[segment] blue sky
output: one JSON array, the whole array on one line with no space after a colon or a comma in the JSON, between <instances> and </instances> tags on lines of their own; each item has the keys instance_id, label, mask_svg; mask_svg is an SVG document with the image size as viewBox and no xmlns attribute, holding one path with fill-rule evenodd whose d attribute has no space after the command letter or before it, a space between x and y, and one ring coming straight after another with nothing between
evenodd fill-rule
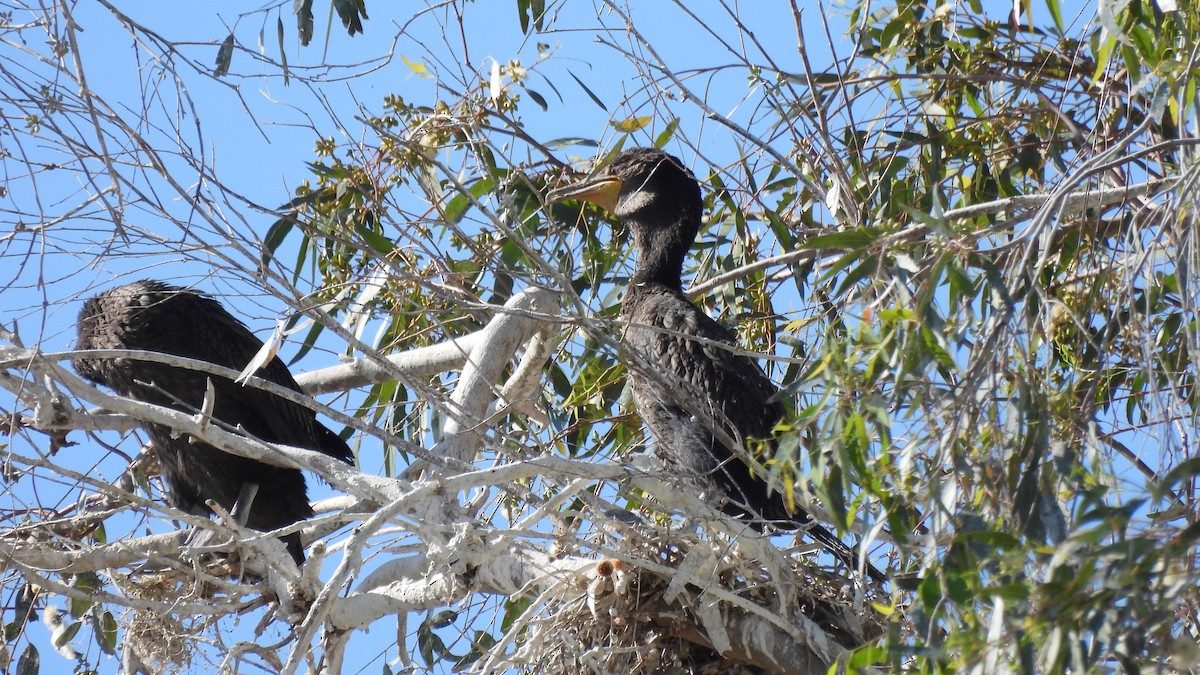
<instances>
[{"instance_id":1,"label":"blue sky","mask_svg":"<svg viewBox=\"0 0 1200 675\"><path fill-rule=\"evenodd\" d=\"M254 60L261 30L265 55L277 60L276 10L239 15L234 4L127 2L118 9L179 47L175 69L193 107L179 107L171 83L146 64L150 53L100 4L84 2L73 6L78 52L90 87L127 123L165 147L176 127L194 152L209 158L220 183L246 200L229 199L213 219L245 241L246 249L222 248L220 253L252 270L257 251L253 241L264 234L274 217L253 207L282 205L310 174L306 166L318 137L333 137L340 145L372 140L355 118L380 112L383 97L394 92L419 105L430 105L438 94L434 81L420 76L403 59L421 63L460 89L487 73L492 59L534 64L540 42L550 45L552 57L537 66L565 98L562 102L537 74L527 82L551 103L548 113L525 105L521 118L539 141L580 136L607 146L617 135L608 122L647 113L647 107L623 108L620 101L644 102L634 71L610 49L596 43L596 3L564 2L554 32L521 35L513 0L464 3L464 24L460 35L446 6L415 17L390 14L393 5L407 9L416 4L369 2L365 34L349 38L335 20L325 47L326 4L316 3L316 37L308 48L298 48L288 2L284 2L287 59L291 68L322 72L320 84L285 83L277 67ZM0 317L7 326L18 325L24 341L54 352L72 346L73 323L83 298L126 279L154 277L190 284L215 295L264 338L287 309L284 302L246 281L215 271L209 254L142 239L110 249L110 214L95 203L75 211L103 186L72 170L44 170L34 180L23 176L25 163L69 164L52 137L15 133L0 138L7 153L2 165L8 195L0 200L1 232L74 214L39 237L17 235L0 246ZM702 87L714 108L737 120L752 114L753 95L741 73L726 74L719 69L735 60L720 43L683 16L674 2L639 2L635 9L655 48ZM139 173L135 183L152 207L125 190L124 218L167 239L178 239L183 231L156 212L163 211L203 232L208 228L170 186ZM796 45L795 28L784 3L764 3L741 11L756 38L767 45ZM690 115L680 130L708 156L727 157L733 148L717 122ZM217 81L191 67L211 68L219 45L231 29L249 52L235 51L229 76ZM814 69L827 65L824 29L817 7L806 7L803 17ZM80 469L114 476L124 467L121 457L96 458L97 447L68 448ZM77 494L71 485L52 498L53 490L32 495L20 484L8 495L11 507L41 501L49 506L68 502ZM24 64L12 77L54 81L51 71L10 45L4 48L11 63ZM205 186L186 160L165 158L184 192ZM739 43L718 5L710 3L711 25L736 49ZM87 118L74 117L76 128L64 133L99 148ZM777 64L785 70L800 71L799 55L792 49L774 49L773 55L794 60ZM331 363L332 355L316 353L294 368L304 370ZM122 157L128 141L116 135L106 140L111 156ZM572 73L597 94L609 110L596 106L572 79ZM839 41L846 25L832 8L830 34ZM47 652L43 657L44 670L63 663ZM47 47L26 34L30 48L43 54ZM616 31L606 38L627 46L627 37ZM571 153L591 157L593 148L575 147ZM19 131L24 121L12 114L8 121ZM327 493L310 480L313 498ZM683 153L684 162L699 164L694 156ZM215 229L204 240L220 241Z\"/></svg>"},{"instance_id":2,"label":"blue sky","mask_svg":"<svg viewBox=\"0 0 1200 675\"><path fill-rule=\"evenodd\" d=\"M466 3L463 29L469 47L452 43L459 36L441 30L445 9L408 22L375 9L364 33L351 38L335 23L325 49L323 7L317 7L317 36L308 48L298 48L289 14L284 14L288 60L292 69L329 64L328 81L311 88L293 81L286 87L275 65L256 63L251 53L235 51L230 75L217 82L176 58L176 69L195 109L178 109L168 82L155 81L146 48L138 47L110 13L96 4L82 3L74 8L79 51L90 88L132 124L138 124L143 95L153 96L148 120L139 126L147 136L162 143L170 133L151 129L178 126L194 153L209 157L221 182L253 203L269 208L287 202L300 182L310 177L305 163L314 159L313 148L318 136L355 144L365 135L355 118L379 112L384 95L395 93L416 104L431 104L436 94L434 81L417 76L401 58L421 62L451 81L474 77L457 66L465 50L477 72L486 75L491 60L519 59L528 66L537 59L536 42L549 43L555 56L537 68L549 74L566 102L558 102L551 87L534 75L528 83L552 104L547 114L530 105L521 110L525 123L540 141L574 136L610 143L615 134L607 122L644 111L621 110L618 104L634 85L628 65L594 42L595 32L574 31L525 36L520 33L513 2ZM139 256L101 255L88 242L102 241L108 213L90 208L93 219L76 218L47 233L43 269L25 267L5 280L5 314L19 321L28 342L41 341L50 349L66 348L78 292L128 273L198 280L211 273L203 261L184 259L164 246L141 248ZM200 67L211 67L219 44L232 27L240 42L254 50L262 30L265 55L277 60L276 11L242 16L207 5L178 5L165 12L158 3L137 2L119 7L132 19L180 46L178 53ZM35 182L11 178L20 168L16 157L7 158L10 198L22 213L5 220L44 221L72 211L100 185L90 185L77 174L61 171L41 174ZM701 37L678 29L652 36L657 48L676 61L699 67L727 65L731 60L714 49L694 50ZM158 210L178 209L178 218L189 216L169 189L145 184L163 200L163 205L148 209L126 194L125 217L154 229ZM273 217L234 203L221 215L232 227L263 234ZM754 28L760 40L795 42L793 27L777 20ZM711 87L735 92L721 108L735 113L746 84L717 75ZM565 11L578 12L557 25L584 26L596 24L590 3L567 3ZM678 9L667 3L651 3L638 13L660 12L665 23L694 27L691 22L676 22ZM66 157L51 146L24 147L34 161L65 163ZM576 75L608 105L609 113L590 102L569 75ZM175 178L187 189L198 186L196 173L180 161ZM683 132L720 143L720 135L696 124ZM13 265L26 255L19 245L0 252ZM283 309L267 300L267 308L248 308L250 314L271 316ZM217 293L248 290L225 288L218 280L202 285ZM78 133L95 147L93 130L81 125ZM120 152L123 139L109 139L109 152ZM579 146L573 152L588 158L595 151ZM164 223L163 236L175 235ZM382 62L395 45L391 62Z\"/></svg>"}]
</instances>

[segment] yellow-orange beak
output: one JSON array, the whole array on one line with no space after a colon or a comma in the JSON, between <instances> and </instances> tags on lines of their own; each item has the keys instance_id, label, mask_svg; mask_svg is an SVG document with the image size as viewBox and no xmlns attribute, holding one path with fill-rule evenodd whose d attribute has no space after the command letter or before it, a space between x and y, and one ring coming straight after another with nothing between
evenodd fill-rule
<instances>
[{"instance_id":1,"label":"yellow-orange beak","mask_svg":"<svg viewBox=\"0 0 1200 675\"><path fill-rule=\"evenodd\" d=\"M546 196L547 202L556 203L572 199L586 201L596 205L610 212L615 212L618 203L618 199L623 183L620 178L613 176L602 176L589 179L570 185L552 190Z\"/></svg>"}]
</instances>

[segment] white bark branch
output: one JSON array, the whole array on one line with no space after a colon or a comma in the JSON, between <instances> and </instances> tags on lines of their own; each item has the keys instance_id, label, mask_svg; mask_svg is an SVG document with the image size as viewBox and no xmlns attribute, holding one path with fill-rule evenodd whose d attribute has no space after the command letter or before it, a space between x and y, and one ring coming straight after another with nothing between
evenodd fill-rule
<instances>
[{"instance_id":1,"label":"white bark branch","mask_svg":"<svg viewBox=\"0 0 1200 675\"><path fill-rule=\"evenodd\" d=\"M356 359L347 363L299 374L294 377L304 390L311 395L348 390L394 379L397 372L407 377L423 377L461 368L468 354L482 341L486 328L474 333L442 343L416 349L386 357L387 367L372 359Z\"/></svg>"},{"instance_id":2,"label":"white bark branch","mask_svg":"<svg viewBox=\"0 0 1200 675\"><path fill-rule=\"evenodd\" d=\"M535 478L570 487L553 505L596 482L631 480L684 512L723 517L690 495L673 494L656 479L625 466L578 461L547 455L471 470L470 465L497 417L524 409L535 396L559 326L557 297L546 290L530 289L515 295L484 329L465 338L391 357L384 364L364 359L297 377L311 394L362 385L401 375L426 375L457 366L464 369L446 406L451 415L442 438L426 455L438 459L439 471L415 482L366 475L316 451L260 443L203 417L103 393L53 362L72 355L43 355L18 347L0 347L0 383L34 411L28 422L46 430L125 428L129 420L166 425L228 452L272 464L315 470L349 496L335 500L342 509L294 528L329 533L358 519L356 528L334 547L314 546L312 564L298 575L278 558L287 556L272 535L254 535L210 547L213 551L239 549L252 567L261 568L282 602L283 614L308 609L297 625L283 673L299 670L320 630L326 658L320 668L331 673L343 659L347 636L382 617L444 606L474 594L538 598L538 603L575 603L604 585L594 557L550 555L536 538L542 534L517 528L499 533L480 529L460 506L461 496L477 490L507 489ZM714 584L713 575L613 551L616 558L648 575L677 582L671 612L692 611L695 623L677 630L678 637L719 648L729 656L784 672L809 672L834 662L845 651L803 613L770 611L749 598ZM166 559L178 554L178 540L174 534L97 546L85 552L57 550L32 543L0 539L0 561L44 583L44 570L73 573L127 567L153 556ZM370 572L348 595L345 588L360 573L371 541L397 526L413 538L412 553L392 560ZM652 537L667 534L643 523L613 517L595 495L589 495L590 519L615 531L649 530ZM226 377L236 377L234 370L157 354L152 358ZM108 412L80 412L66 405L56 386ZM323 585L316 575L321 559L338 554L336 569ZM260 380L251 384L309 405L306 397ZM507 382L499 384L500 375L523 344L526 352ZM741 542L761 560L777 557L752 542ZM106 599L129 607L138 604L115 595ZM538 517L554 517L557 506L545 506Z\"/></svg>"},{"instance_id":3,"label":"white bark branch","mask_svg":"<svg viewBox=\"0 0 1200 675\"><path fill-rule=\"evenodd\" d=\"M497 383L500 374L518 348L539 333L544 326L544 317L555 316L559 308L556 294L544 289L530 288L515 295L507 302L503 311L484 329L480 341L470 353L449 403L451 417L444 430L443 439L430 450L433 455L468 462L473 459L484 439L479 429L484 428L489 404L498 397Z\"/></svg>"}]
</instances>

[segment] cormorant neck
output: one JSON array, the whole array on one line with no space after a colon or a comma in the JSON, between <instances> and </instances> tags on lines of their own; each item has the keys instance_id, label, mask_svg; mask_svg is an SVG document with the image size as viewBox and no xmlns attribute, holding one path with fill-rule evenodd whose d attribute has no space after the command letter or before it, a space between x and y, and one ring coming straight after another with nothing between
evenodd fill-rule
<instances>
[{"instance_id":1,"label":"cormorant neck","mask_svg":"<svg viewBox=\"0 0 1200 675\"><path fill-rule=\"evenodd\" d=\"M681 214L672 224L664 226L661 222L652 227L647 227L636 221L629 223L634 234L639 256L636 270L631 281L636 284L655 283L674 289L682 289L681 271L685 257L693 242L698 228L698 223L688 222L689 218Z\"/></svg>"}]
</instances>

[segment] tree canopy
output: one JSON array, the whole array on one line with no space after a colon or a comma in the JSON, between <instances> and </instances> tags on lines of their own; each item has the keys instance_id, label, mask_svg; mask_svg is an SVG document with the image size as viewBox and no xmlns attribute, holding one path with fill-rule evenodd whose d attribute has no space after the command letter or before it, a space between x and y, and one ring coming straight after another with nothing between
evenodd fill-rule
<instances>
[{"instance_id":1,"label":"tree canopy","mask_svg":"<svg viewBox=\"0 0 1200 675\"><path fill-rule=\"evenodd\" d=\"M175 11L100 3L11 4L0 13L0 162L3 472L0 672L35 673L65 659L78 672L240 671L827 672L831 666L942 672L1191 671L1200 659L1196 556L1200 252L1193 222L1200 10L1172 0L1013 3L1001 13L977 0L880 3L552 2L270 3L231 17L207 6ZM548 204L544 195L632 146L660 146L680 158L702 183L706 221L685 265L689 297L736 333L778 386L788 413L762 471L794 501L862 550L891 580L869 584L800 537L761 538L679 484L655 457L626 389L627 355L617 314L634 262L629 236L607 212L575 202ZM315 452L259 442L193 415L117 396L74 375L73 323L83 298L144 276L209 292L285 357L312 407L355 448L354 468ZM279 540L167 507L142 424L159 423L232 453L309 471L326 482L303 534L310 559L297 570ZM200 556L176 536L186 526L219 532L218 556Z\"/></svg>"}]
</instances>

